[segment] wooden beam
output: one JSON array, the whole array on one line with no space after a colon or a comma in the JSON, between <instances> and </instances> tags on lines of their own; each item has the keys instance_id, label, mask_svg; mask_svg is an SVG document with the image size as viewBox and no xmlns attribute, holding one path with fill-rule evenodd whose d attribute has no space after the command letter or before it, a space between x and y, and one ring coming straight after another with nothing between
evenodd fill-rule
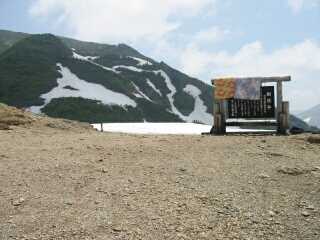
<instances>
[{"instance_id":1,"label":"wooden beam","mask_svg":"<svg viewBox=\"0 0 320 240\"><path fill-rule=\"evenodd\" d=\"M237 79L254 79L260 81L264 83L273 82L287 82L291 81L291 76L281 76L277 77L258 77L242 78L234 78ZM225 79L223 78L216 78L211 81L214 86L214 80ZM228 79L230 79L229 77Z\"/></svg>"},{"instance_id":2,"label":"wooden beam","mask_svg":"<svg viewBox=\"0 0 320 240\"><path fill-rule=\"evenodd\" d=\"M226 126L242 126L255 127L259 127L261 128L265 126L265 127L272 126L276 126L278 125L277 122L273 122L267 121L264 122L260 121L252 121L248 122L228 122L227 121Z\"/></svg>"}]
</instances>

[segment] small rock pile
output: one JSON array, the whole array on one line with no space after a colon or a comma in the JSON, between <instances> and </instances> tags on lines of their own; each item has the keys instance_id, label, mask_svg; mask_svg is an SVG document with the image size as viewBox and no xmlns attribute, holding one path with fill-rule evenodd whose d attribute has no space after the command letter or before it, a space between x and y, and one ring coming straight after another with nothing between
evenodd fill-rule
<instances>
[{"instance_id":1,"label":"small rock pile","mask_svg":"<svg viewBox=\"0 0 320 240\"><path fill-rule=\"evenodd\" d=\"M0 103L0 130L9 130L10 128L10 126L15 126L28 124L32 123L32 118L22 110L17 109L13 107L10 107L4 104Z\"/></svg>"}]
</instances>

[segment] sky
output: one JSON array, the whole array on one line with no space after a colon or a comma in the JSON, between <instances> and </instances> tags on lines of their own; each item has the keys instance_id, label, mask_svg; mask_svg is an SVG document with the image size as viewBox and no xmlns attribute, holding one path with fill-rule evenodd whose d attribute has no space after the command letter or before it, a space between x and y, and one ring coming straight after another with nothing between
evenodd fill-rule
<instances>
[{"instance_id":1,"label":"sky","mask_svg":"<svg viewBox=\"0 0 320 240\"><path fill-rule=\"evenodd\" d=\"M292 81L284 86L284 91L285 100L290 100L292 111L303 111L320 103L320 0L182 0L0 0L0 29L33 33L51 33L85 40L112 44L125 43L135 48L147 56L159 61L163 61L180 70L209 84L211 79L223 76L243 77L292 75Z\"/></svg>"}]
</instances>

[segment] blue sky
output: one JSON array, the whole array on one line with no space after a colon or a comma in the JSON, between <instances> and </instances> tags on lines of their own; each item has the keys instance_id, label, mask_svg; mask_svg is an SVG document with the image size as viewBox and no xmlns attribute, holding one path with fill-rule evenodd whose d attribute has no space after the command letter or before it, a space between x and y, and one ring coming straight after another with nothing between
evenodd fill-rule
<instances>
[{"instance_id":1,"label":"blue sky","mask_svg":"<svg viewBox=\"0 0 320 240\"><path fill-rule=\"evenodd\" d=\"M117 43L124 42L134 47L146 55L164 61L181 70L208 83L211 78L221 76L257 76L292 75L294 81L286 86L285 97L292 102L292 110L300 110L308 108L320 103L320 0L169 0L108 0L0 0L0 29L5 29L33 33L42 33L47 32L86 40L109 43Z\"/></svg>"}]
</instances>

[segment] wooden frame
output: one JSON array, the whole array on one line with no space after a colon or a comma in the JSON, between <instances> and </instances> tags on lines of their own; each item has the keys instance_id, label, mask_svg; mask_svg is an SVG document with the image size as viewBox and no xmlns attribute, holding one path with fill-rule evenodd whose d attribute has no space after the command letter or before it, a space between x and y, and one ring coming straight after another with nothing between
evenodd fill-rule
<instances>
[{"instance_id":1,"label":"wooden frame","mask_svg":"<svg viewBox=\"0 0 320 240\"><path fill-rule=\"evenodd\" d=\"M226 126L253 126L257 127L262 126L277 126L277 134L287 134L288 130L289 130L290 124L289 102L283 102L283 82L287 82L291 81L291 76L286 76L284 77L259 77L253 78L260 81L263 83L276 83L277 99L276 114L274 122L270 121L248 121L233 123L227 123L228 116L227 105L227 100L214 100L213 105L214 122L213 133L219 135L226 134ZM213 79L212 83L214 86L214 81L218 79Z\"/></svg>"}]
</instances>

